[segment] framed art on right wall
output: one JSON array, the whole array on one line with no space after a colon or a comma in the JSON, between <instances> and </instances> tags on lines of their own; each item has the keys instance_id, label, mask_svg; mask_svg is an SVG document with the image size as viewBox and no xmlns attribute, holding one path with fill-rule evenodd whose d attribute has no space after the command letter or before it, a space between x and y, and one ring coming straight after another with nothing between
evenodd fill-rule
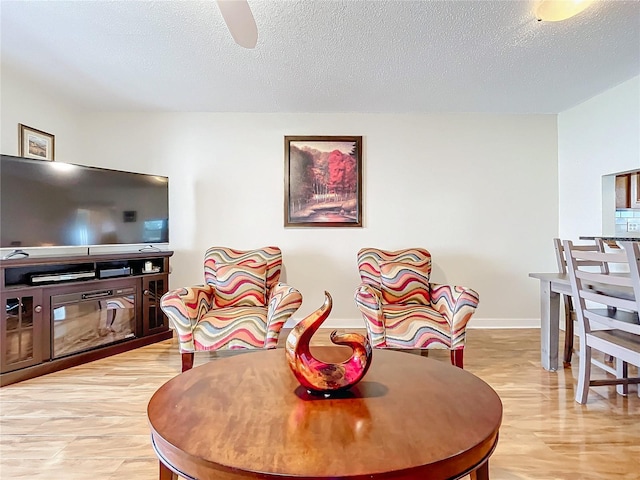
<instances>
[{"instance_id":1,"label":"framed art on right wall","mask_svg":"<svg viewBox=\"0 0 640 480\"><path fill-rule=\"evenodd\" d=\"M362 227L362 136L285 136L285 174L284 227Z\"/></svg>"}]
</instances>

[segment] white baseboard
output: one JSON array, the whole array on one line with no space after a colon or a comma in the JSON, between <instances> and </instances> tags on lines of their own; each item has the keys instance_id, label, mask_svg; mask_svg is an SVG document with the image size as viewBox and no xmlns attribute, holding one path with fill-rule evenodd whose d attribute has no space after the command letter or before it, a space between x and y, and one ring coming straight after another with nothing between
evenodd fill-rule
<instances>
[{"instance_id":1,"label":"white baseboard","mask_svg":"<svg viewBox=\"0 0 640 480\"><path fill-rule=\"evenodd\" d=\"M540 318L525 318L511 319L499 318L495 319L491 318L472 318L468 325L468 329L513 329L540 328ZM364 319L340 319L330 318L322 324L320 328L359 329L365 329ZM284 326L286 328L292 328L302 319L289 319Z\"/></svg>"},{"instance_id":2,"label":"white baseboard","mask_svg":"<svg viewBox=\"0 0 640 480\"><path fill-rule=\"evenodd\" d=\"M535 328L539 329L541 326L541 320L538 318L519 318L515 319L495 318L472 318L468 323L467 328L472 329L526 329Z\"/></svg>"}]
</instances>

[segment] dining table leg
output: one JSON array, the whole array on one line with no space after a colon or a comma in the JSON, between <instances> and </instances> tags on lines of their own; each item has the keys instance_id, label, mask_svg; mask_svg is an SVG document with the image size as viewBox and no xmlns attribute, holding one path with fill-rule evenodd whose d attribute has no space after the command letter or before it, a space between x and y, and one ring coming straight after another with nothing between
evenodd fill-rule
<instances>
[{"instance_id":1,"label":"dining table leg","mask_svg":"<svg viewBox=\"0 0 640 480\"><path fill-rule=\"evenodd\" d=\"M541 280L540 289L541 315L541 328L540 332L541 338L541 364L544 369L550 371L556 371L558 367L559 337L560 294L552 290L550 281Z\"/></svg>"}]
</instances>

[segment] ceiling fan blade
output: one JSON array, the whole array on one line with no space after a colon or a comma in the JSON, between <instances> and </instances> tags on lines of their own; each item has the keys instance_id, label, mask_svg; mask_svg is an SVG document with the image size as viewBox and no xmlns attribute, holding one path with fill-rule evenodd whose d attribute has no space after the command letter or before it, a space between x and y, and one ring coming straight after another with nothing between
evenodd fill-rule
<instances>
[{"instance_id":1,"label":"ceiling fan blade","mask_svg":"<svg viewBox=\"0 0 640 480\"><path fill-rule=\"evenodd\" d=\"M217 0L217 4L231 34L235 42L239 45L245 48L254 48L257 43L257 39L258 35L256 23L248 3L246 0Z\"/></svg>"}]
</instances>

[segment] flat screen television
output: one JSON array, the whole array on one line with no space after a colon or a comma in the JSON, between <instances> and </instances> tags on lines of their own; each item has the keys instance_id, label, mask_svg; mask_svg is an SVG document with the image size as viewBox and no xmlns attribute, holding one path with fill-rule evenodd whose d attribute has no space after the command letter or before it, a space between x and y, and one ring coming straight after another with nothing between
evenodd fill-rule
<instances>
[{"instance_id":1,"label":"flat screen television","mask_svg":"<svg viewBox=\"0 0 640 480\"><path fill-rule=\"evenodd\" d=\"M136 173L50 161L34 160L1 154L0 163L0 248L20 249L34 247L91 246L135 244L160 244L169 242L168 213L168 177Z\"/></svg>"}]
</instances>

